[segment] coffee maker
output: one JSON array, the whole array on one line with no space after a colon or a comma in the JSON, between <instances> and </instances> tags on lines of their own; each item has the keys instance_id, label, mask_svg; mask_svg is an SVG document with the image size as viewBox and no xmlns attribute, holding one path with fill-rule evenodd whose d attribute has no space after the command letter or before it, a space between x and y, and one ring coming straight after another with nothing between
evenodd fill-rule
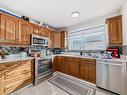
<instances>
[{"instance_id":1,"label":"coffee maker","mask_svg":"<svg viewBox=\"0 0 127 95\"><path fill-rule=\"evenodd\" d=\"M61 48L53 48L53 54L61 54Z\"/></svg>"}]
</instances>

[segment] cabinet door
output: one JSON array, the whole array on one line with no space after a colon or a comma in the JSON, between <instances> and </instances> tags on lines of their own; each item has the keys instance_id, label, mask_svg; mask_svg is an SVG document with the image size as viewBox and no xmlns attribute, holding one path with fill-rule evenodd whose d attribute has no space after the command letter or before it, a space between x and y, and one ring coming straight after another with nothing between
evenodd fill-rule
<instances>
[{"instance_id":1,"label":"cabinet door","mask_svg":"<svg viewBox=\"0 0 127 95\"><path fill-rule=\"evenodd\" d=\"M62 65L62 72L76 77L79 77L79 64L75 62L64 62Z\"/></svg>"},{"instance_id":2,"label":"cabinet door","mask_svg":"<svg viewBox=\"0 0 127 95\"><path fill-rule=\"evenodd\" d=\"M62 31L61 34L61 48L65 48L65 31Z\"/></svg>"},{"instance_id":3,"label":"cabinet door","mask_svg":"<svg viewBox=\"0 0 127 95\"><path fill-rule=\"evenodd\" d=\"M39 26L35 25L33 25L34 29L33 30L33 34L37 35L41 35L41 28Z\"/></svg>"},{"instance_id":4,"label":"cabinet door","mask_svg":"<svg viewBox=\"0 0 127 95\"><path fill-rule=\"evenodd\" d=\"M14 91L15 91L31 83L32 83L34 75L33 72L33 60L29 60L25 61L8 63L4 64L6 63L0 64L1 69L0 67L0 95L5 95L13 92Z\"/></svg>"},{"instance_id":5,"label":"cabinet door","mask_svg":"<svg viewBox=\"0 0 127 95\"><path fill-rule=\"evenodd\" d=\"M80 60L79 72L81 72L79 74L81 79L94 83L96 83L96 67L95 63L84 61L81 62Z\"/></svg>"},{"instance_id":6,"label":"cabinet door","mask_svg":"<svg viewBox=\"0 0 127 95\"><path fill-rule=\"evenodd\" d=\"M53 61L53 70L56 71L60 71L61 73L62 69L62 59L61 58L63 57L57 56L56 56Z\"/></svg>"},{"instance_id":7,"label":"cabinet door","mask_svg":"<svg viewBox=\"0 0 127 95\"><path fill-rule=\"evenodd\" d=\"M54 32L54 47L56 48L60 48L61 46L61 33L59 32Z\"/></svg>"},{"instance_id":8,"label":"cabinet door","mask_svg":"<svg viewBox=\"0 0 127 95\"><path fill-rule=\"evenodd\" d=\"M44 37L48 37L48 33L47 35L48 32L46 28L41 28L41 36Z\"/></svg>"},{"instance_id":9,"label":"cabinet door","mask_svg":"<svg viewBox=\"0 0 127 95\"><path fill-rule=\"evenodd\" d=\"M30 43L30 35L32 34L33 30L33 29L32 25L25 21L21 20L20 23L20 27L21 39L21 43L27 45L31 44Z\"/></svg>"},{"instance_id":10,"label":"cabinet door","mask_svg":"<svg viewBox=\"0 0 127 95\"><path fill-rule=\"evenodd\" d=\"M49 47L52 48L54 47L54 31L48 31L50 32L49 43Z\"/></svg>"},{"instance_id":11,"label":"cabinet door","mask_svg":"<svg viewBox=\"0 0 127 95\"><path fill-rule=\"evenodd\" d=\"M1 17L1 31L0 35L2 40L6 42L19 42L19 28L18 25L19 27L19 23L18 19L12 17L7 15L2 14Z\"/></svg>"},{"instance_id":12,"label":"cabinet door","mask_svg":"<svg viewBox=\"0 0 127 95\"><path fill-rule=\"evenodd\" d=\"M109 44L110 46L115 45L122 45L122 16L118 16L116 17L115 17L107 19L108 31Z\"/></svg>"},{"instance_id":13,"label":"cabinet door","mask_svg":"<svg viewBox=\"0 0 127 95\"><path fill-rule=\"evenodd\" d=\"M72 58L68 58L70 59L74 60L73 59L76 61L66 60L64 58L64 62L62 64L62 72L76 77L79 77L79 64L78 59Z\"/></svg>"}]
</instances>

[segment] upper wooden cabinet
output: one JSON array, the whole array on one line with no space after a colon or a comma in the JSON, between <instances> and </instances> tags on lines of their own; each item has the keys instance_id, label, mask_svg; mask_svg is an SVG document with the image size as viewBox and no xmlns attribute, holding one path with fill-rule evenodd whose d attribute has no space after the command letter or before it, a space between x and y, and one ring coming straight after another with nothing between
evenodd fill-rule
<instances>
[{"instance_id":1,"label":"upper wooden cabinet","mask_svg":"<svg viewBox=\"0 0 127 95\"><path fill-rule=\"evenodd\" d=\"M67 42L68 38L67 40L68 37L67 36L68 33L65 31L61 31L63 32L55 32L51 35L55 35L52 37L54 37L54 41L53 44L54 42L53 47L56 48L67 48L68 43L67 45L68 40Z\"/></svg>"},{"instance_id":2,"label":"upper wooden cabinet","mask_svg":"<svg viewBox=\"0 0 127 95\"><path fill-rule=\"evenodd\" d=\"M61 33L59 32L54 32L54 46L52 47L56 48L60 48L61 46Z\"/></svg>"},{"instance_id":3,"label":"upper wooden cabinet","mask_svg":"<svg viewBox=\"0 0 127 95\"><path fill-rule=\"evenodd\" d=\"M41 35L41 27L37 26L38 25L33 24L33 34L40 35Z\"/></svg>"},{"instance_id":4,"label":"upper wooden cabinet","mask_svg":"<svg viewBox=\"0 0 127 95\"><path fill-rule=\"evenodd\" d=\"M61 34L61 48L67 48L68 46L68 32L64 31L62 31Z\"/></svg>"},{"instance_id":5,"label":"upper wooden cabinet","mask_svg":"<svg viewBox=\"0 0 127 95\"><path fill-rule=\"evenodd\" d=\"M52 48L54 47L54 31L50 30L49 33L49 47Z\"/></svg>"},{"instance_id":6,"label":"upper wooden cabinet","mask_svg":"<svg viewBox=\"0 0 127 95\"><path fill-rule=\"evenodd\" d=\"M121 15L119 16L113 17L106 20L106 21L108 28L108 34L109 42L109 46L123 45L122 44L123 40L122 33L122 16Z\"/></svg>"},{"instance_id":7,"label":"upper wooden cabinet","mask_svg":"<svg viewBox=\"0 0 127 95\"><path fill-rule=\"evenodd\" d=\"M20 20L19 26L20 28L21 40L21 44L26 45L30 45L30 35L32 34L33 30L33 26L29 23L23 20Z\"/></svg>"},{"instance_id":8,"label":"upper wooden cabinet","mask_svg":"<svg viewBox=\"0 0 127 95\"><path fill-rule=\"evenodd\" d=\"M0 14L0 40L1 42L5 42L14 43L19 42L19 20L14 17L3 14Z\"/></svg>"},{"instance_id":9,"label":"upper wooden cabinet","mask_svg":"<svg viewBox=\"0 0 127 95\"><path fill-rule=\"evenodd\" d=\"M63 32L56 32L46 28L41 27L37 25L23 20L4 13L0 13L0 44L3 45L1 44L10 45L28 45L26 46L30 45L30 34L40 35L40 36L49 38L49 48L67 48L67 32L61 31Z\"/></svg>"},{"instance_id":10,"label":"upper wooden cabinet","mask_svg":"<svg viewBox=\"0 0 127 95\"><path fill-rule=\"evenodd\" d=\"M46 37L50 38L49 37L49 30L45 28L41 28L41 33L40 31L41 35L41 36Z\"/></svg>"}]
</instances>

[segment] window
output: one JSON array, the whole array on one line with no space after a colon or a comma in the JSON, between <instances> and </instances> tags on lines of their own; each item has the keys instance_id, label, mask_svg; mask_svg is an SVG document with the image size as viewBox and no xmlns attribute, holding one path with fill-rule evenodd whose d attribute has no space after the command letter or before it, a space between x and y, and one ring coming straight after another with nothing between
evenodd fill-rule
<instances>
[{"instance_id":1,"label":"window","mask_svg":"<svg viewBox=\"0 0 127 95\"><path fill-rule=\"evenodd\" d=\"M69 50L80 50L83 46L84 50L104 50L106 47L107 40L105 39L107 39L106 36L106 30L105 25L100 25L100 26L89 28L78 31L73 31L69 32L68 38L69 40L68 39L69 43Z\"/></svg>"}]
</instances>

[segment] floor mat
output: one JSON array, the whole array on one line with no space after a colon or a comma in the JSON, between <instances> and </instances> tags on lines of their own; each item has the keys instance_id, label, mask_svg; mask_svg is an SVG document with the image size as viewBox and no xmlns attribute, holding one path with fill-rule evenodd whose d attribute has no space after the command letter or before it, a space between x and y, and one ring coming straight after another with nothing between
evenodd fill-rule
<instances>
[{"instance_id":1,"label":"floor mat","mask_svg":"<svg viewBox=\"0 0 127 95\"><path fill-rule=\"evenodd\" d=\"M92 88L88 86L82 84L69 79L65 77L60 75L57 75L53 77L48 80L49 82L55 85L65 91L71 95L95 95L94 92L95 94L95 89Z\"/></svg>"}]
</instances>

